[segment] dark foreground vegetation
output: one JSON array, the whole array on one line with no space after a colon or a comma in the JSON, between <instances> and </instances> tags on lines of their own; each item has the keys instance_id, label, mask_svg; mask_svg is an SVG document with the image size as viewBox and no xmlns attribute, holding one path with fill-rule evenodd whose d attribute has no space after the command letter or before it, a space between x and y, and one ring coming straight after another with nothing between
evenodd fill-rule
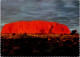
<instances>
[{"instance_id":1,"label":"dark foreground vegetation","mask_svg":"<svg viewBox=\"0 0 80 57\"><path fill-rule=\"evenodd\" d=\"M48 56L79 56L79 35L78 34L70 35L66 35L52 34L28 34L24 33L26 34L2 34L1 37L2 42L1 45L1 49L2 47L1 52L2 54L0 55L5 56L30 56L28 55L33 56L35 55L36 56L44 56L42 55L46 56L50 55Z\"/></svg>"}]
</instances>

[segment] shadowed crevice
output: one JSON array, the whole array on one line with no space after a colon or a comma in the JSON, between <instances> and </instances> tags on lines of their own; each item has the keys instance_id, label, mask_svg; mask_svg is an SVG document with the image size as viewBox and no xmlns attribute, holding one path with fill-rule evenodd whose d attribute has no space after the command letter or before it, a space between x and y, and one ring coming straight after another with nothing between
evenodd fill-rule
<instances>
[{"instance_id":1,"label":"shadowed crevice","mask_svg":"<svg viewBox=\"0 0 80 57\"><path fill-rule=\"evenodd\" d=\"M52 25L49 31L49 33L52 33L53 25Z\"/></svg>"}]
</instances>

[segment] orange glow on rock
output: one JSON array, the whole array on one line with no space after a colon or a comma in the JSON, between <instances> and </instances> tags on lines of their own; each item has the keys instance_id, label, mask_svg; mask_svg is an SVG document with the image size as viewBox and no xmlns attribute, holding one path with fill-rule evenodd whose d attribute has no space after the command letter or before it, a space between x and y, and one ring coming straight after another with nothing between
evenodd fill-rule
<instances>
[{"instance_id":1,"label":"orange glow on rock","mask_svg":"<svg viewBox=\"0 0 80 57\"><path fill-rule=\"evenodd\" d=\"M7 24L3 26L1 33L48 33L61 34L70 34L71 32L67 26L65 25L54 22L42 21L38 20L36 21L20 21Z\"/></svg>"}]
</instances>

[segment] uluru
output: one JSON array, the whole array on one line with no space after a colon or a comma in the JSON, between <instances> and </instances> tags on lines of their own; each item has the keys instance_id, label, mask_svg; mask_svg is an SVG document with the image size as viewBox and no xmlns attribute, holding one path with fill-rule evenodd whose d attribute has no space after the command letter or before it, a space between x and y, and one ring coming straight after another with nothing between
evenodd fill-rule
<instances>
[{"instance_id":1,"label":"uluru","mask_svg":"<svg viewBox=\"0 0 80 57\"><path fill-rule=\"evenodd\" d=\"M1 33L43 33L41 34L45 33L49 34L47 33L58 34L70 34L71 32L67 26L66 25L54 22L44 21L38 20L34 20L36 21L19 21L6 24L3 26Z\"/></svg>"}]
</instances>

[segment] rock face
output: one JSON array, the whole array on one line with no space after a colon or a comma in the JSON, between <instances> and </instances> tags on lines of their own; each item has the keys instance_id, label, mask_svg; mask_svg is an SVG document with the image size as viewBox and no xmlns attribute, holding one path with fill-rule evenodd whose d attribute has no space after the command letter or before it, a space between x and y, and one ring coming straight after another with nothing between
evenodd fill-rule
<instances>
[{"instance_id":1,"label":"rock face","mask_svg":"<svg viewBox=\"0 0 80 57\"><path fill-rule=\"evenodd\" d=\"M1 33L48 33L61 34L70 34L71 33L68 27L65 25L54 22L42 21L38 20L36 21L23 21L15 22L4 25L4 27L2 29Z\"/></svg>"}]
</instances>

